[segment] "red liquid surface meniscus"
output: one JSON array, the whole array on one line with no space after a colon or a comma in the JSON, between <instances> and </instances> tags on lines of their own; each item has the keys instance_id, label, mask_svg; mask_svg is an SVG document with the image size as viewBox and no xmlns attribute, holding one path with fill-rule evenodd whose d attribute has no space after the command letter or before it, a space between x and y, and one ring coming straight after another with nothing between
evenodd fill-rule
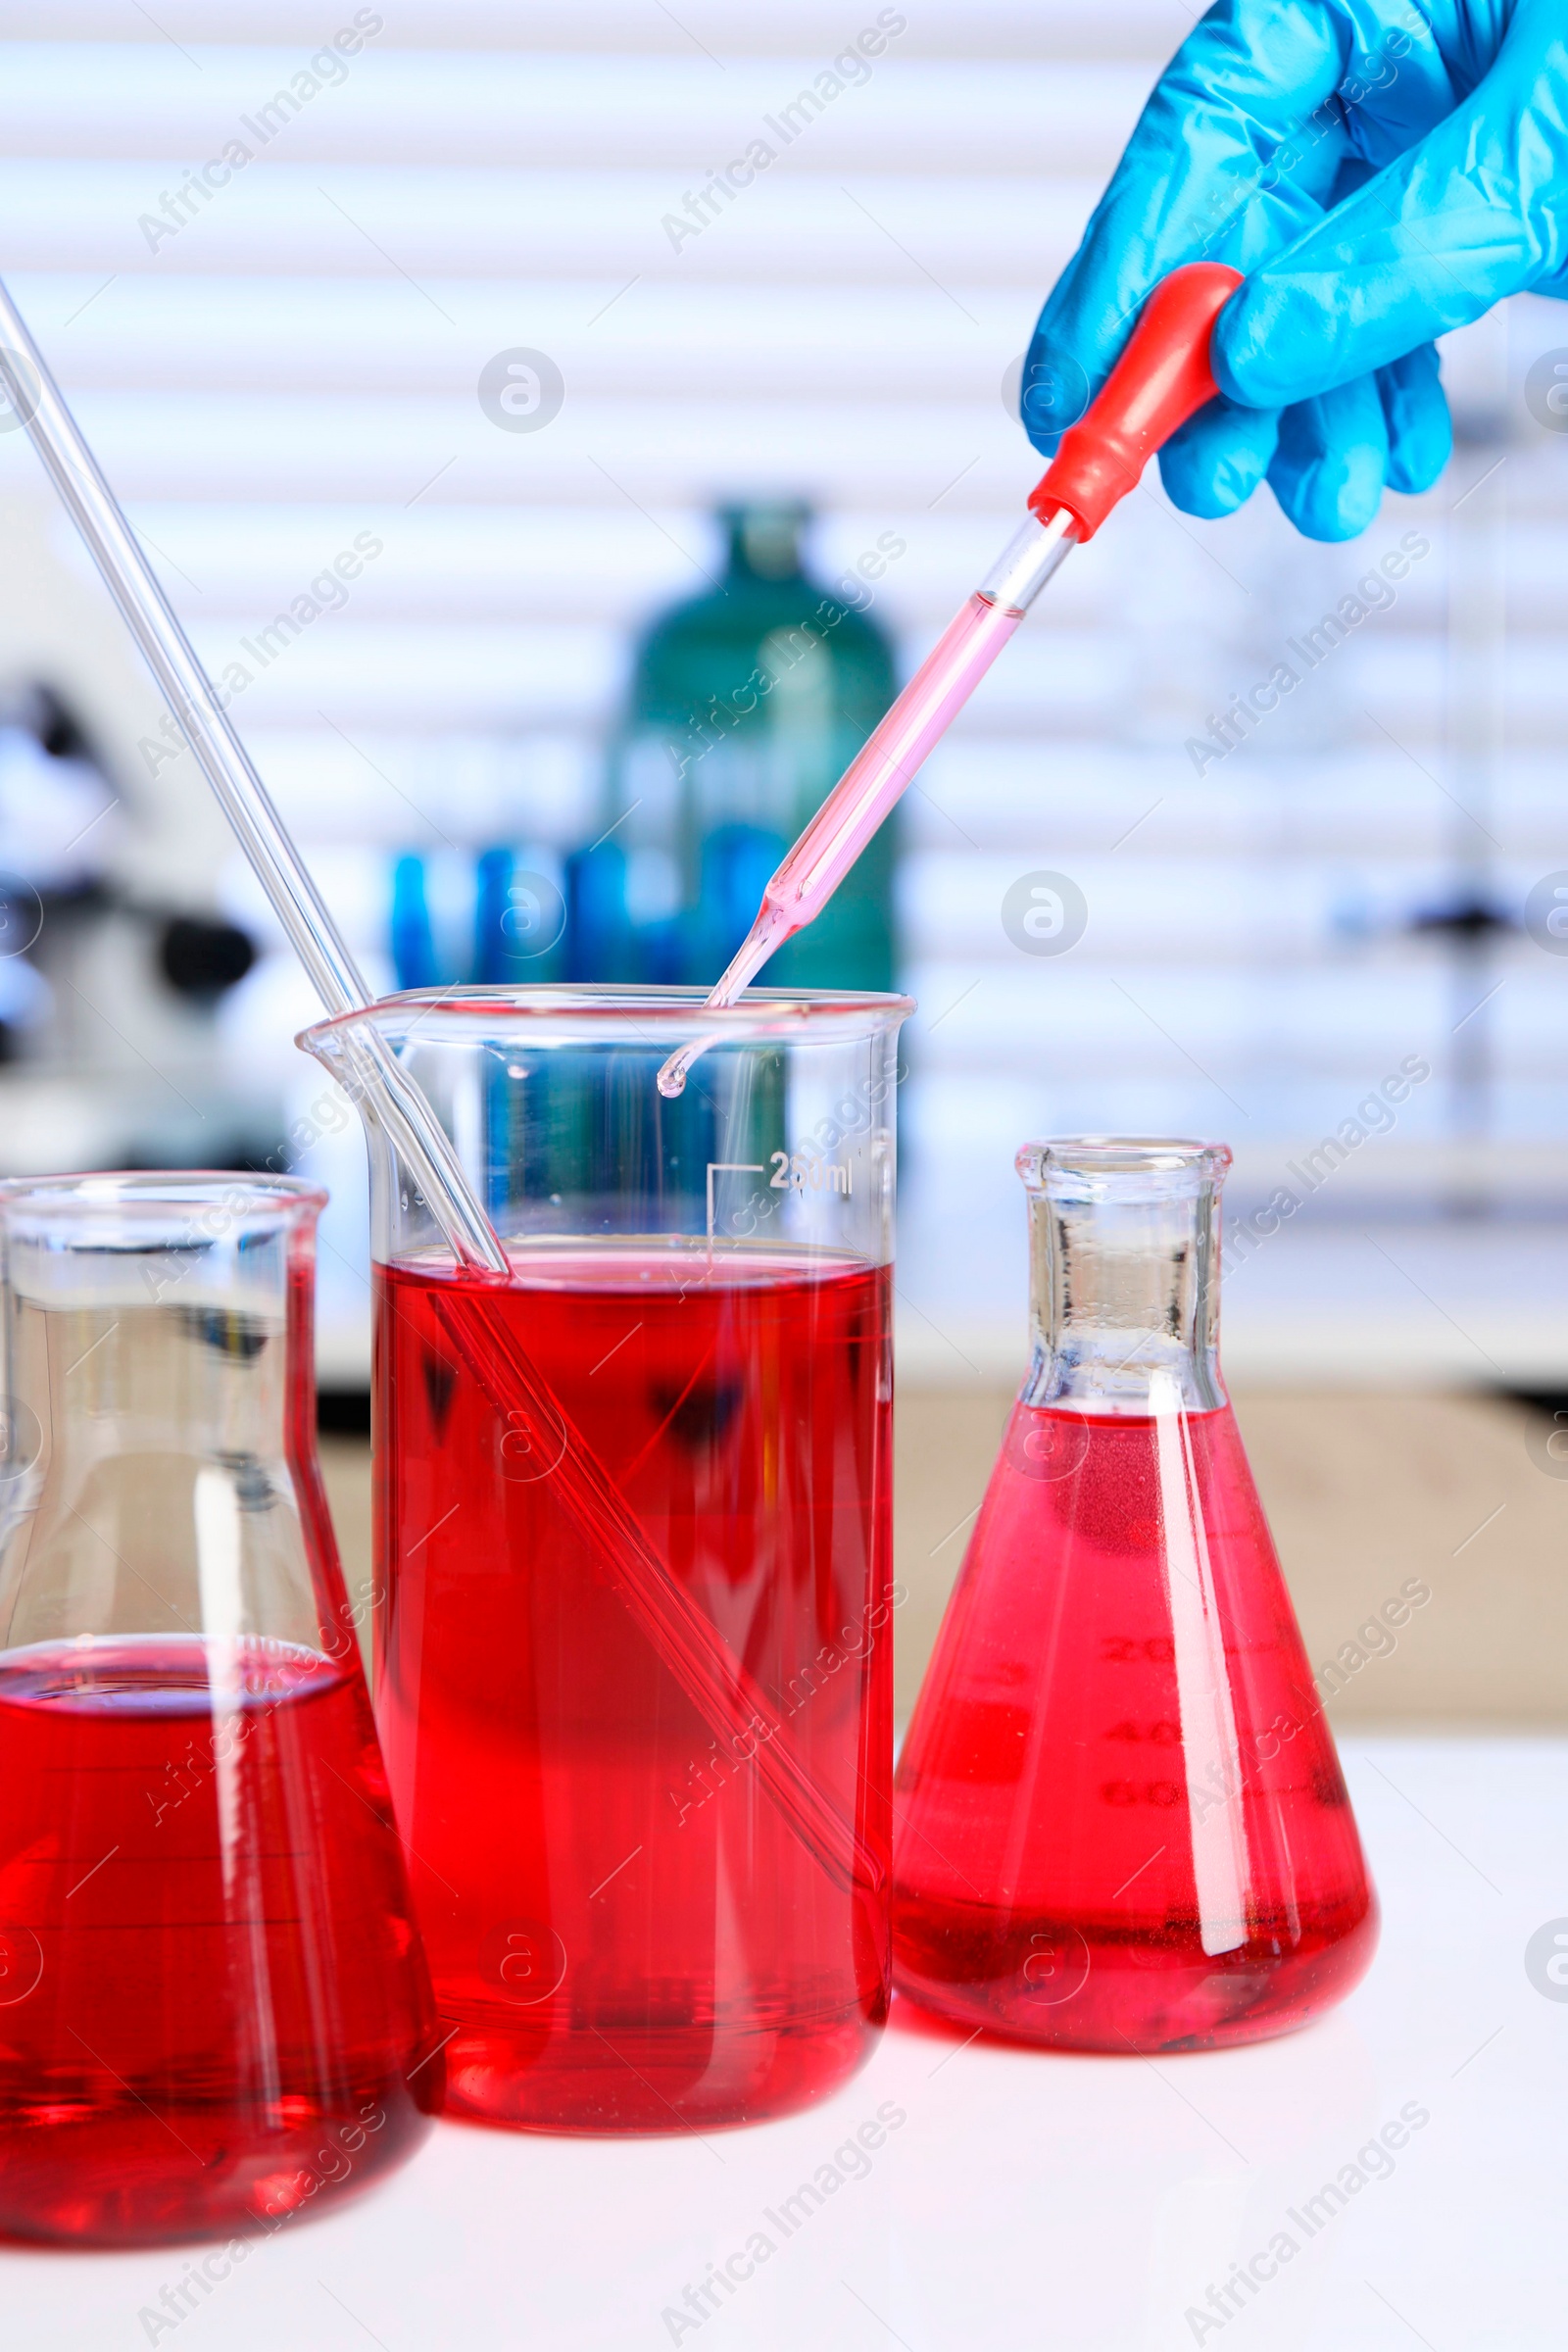
<instances>
[{"instance_id":1,"label":"red liquid surface meniscus","mask_svg":"<svg viewBox=\"0 0 1568 2352\"><path fill-rule=\"evenodd\" d=\"M1157 1420L1018 1404L1014 1411L901 1761L896 1793L895 1981L901 1990L951 2018L1037 2041L1101 2050L1207 2047L1257 2039L1305 2023L1352 1987L1371 1960L1378 1919L1344 1781L1230 1407ZM1183 1525L1171 1544L1167 1516L1179 1493Z\"/></svg>"},{"instance_id":2,"label":"red liquid surface meniscus","mask_svg":"<svg viewBox=\"0 0 1568 2352\"><path fill-rule=\"evenodd\" d=\"M35 1644L0 1656L0 2232L121 2245L270 2229L357 2188L403 2157L427 2125L405 2079L435 2039L363 1678L319 1654L277 1642L216 1643L144 1635Z\"/></svg>"},{"instance_id":3,"label":"red liquid surface meniscus","mask_svg":"<svg viewBox=\"0 0 1568 2352\"><path fill-rule=\"evenodd\" d=\"M868 2055L889 2000L885 1905L856 1901L795 1836L748 1761L726 1751L615 1593L560 1498L570 1465L508 1446L498 1411L458 1360L431 1299L460 1288L506 1321L662 1559L756 1681L800 1762L886 1876L891 1864L891 1755L888 1270L854 1261L609 1244L537 1253L503 1290L404 1264L378 1271L377 1546L388 1584L377 1624L376 1711L441 2015L448 2112L529 2128L662 2132L778 2114L822 2095Z\"/></svg>"}]
</instances>

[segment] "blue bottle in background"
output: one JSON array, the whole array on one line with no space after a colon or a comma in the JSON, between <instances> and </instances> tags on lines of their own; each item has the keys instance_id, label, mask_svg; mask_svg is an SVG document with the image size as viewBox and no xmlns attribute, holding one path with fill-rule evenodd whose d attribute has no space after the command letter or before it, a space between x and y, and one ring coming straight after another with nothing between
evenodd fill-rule
<instances>
[{"instance_id":1,"label":"blue bottle in background","mask_svg":"<svg viewBox=\"0 0 1568 2352\"><path fill-rule=\"evenodd\" d=\"M428 901L425 862L421 856L407 854L398 858L393 868L390 927L390 949L398 989L405 990L434 986L439 978Z\"/></svg>"}]
</instances>

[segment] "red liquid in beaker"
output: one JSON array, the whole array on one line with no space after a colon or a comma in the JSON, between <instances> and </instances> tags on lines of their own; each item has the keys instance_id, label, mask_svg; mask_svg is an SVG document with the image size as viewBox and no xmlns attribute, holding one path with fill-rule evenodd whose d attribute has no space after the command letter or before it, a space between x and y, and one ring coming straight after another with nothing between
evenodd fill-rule
<instances>
[{"instance_id":1,"label":"red liquid in beaker","mask_svg":"<svg viewBox=\"0 0 1568 2352\"><path fill-rule=\"evenodd\" d=\"M433 2045L386 1792L362 1679L319 1655L275 1642L223 1643L142 1635L31 1645L0 1661L0 2231L112 2244L265 2230L354 2190L400 2159L425 2127L415 2101L441 2060L406 2077Z\"/></svg>"},{"instance_id":2,"label":"red liquid in beaker","mask_svg":"<svg viewBox=\"0 0 1568 2352\"><path fill-rule=\"evenodd\" d=\"M595 1563L561 1496L551 1448L510 1449L497 1410L461 1366L431 1301L461 1291L510 1326L668 1567L763 1690L799 1760L886 1873L890 1858L889 1270L795 1256L610 1246L539 1256L503 1291L402 1267L382 1272L377 1327L379 1558L393 1563L377 1632L377 1714L443 2023L449 2111L500 2122L580 2130L662 2132L779 2113L820 2095L867 2055L887 2008L886 1935L796 1838L745 1760L725 1753Z\"/></svg>"},{"instance_id":3,"label":"red liquid in beaker","mask_svg":"<svg viewBox=\"0 0 1568 2352\"><path fill-rule=\"evenodd\" d=\"M1377 1915L1335 1751L1230 1407L1169 1416L1090 1414L1021 1403L1015 1409L899 1768L894 1977L901 1989L952 2017L1035 2040L1103 2050L1206 2047L1259 2038L1306 2022L1349 1989L1371 1961Z\"/></svg>"}]
</instances>

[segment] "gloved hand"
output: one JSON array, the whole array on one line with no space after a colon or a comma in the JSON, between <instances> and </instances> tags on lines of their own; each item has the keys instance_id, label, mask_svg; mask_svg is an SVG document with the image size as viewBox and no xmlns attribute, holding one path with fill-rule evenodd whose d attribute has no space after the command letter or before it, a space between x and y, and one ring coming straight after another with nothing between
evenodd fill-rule
<instances>
[{"instance_id":1,"label":"gloved hand","mask_svg":"<svg viewBox=\"0 0 1568 2352\"><path fill-rule=\"evenodd\" d=\"M1430 487L1452 444L1433 336L1478 318L1502 296L1523 289L1568 298L1568 9L1561 0L1219 0L1174 57L1150 100L1075 256L1046 303L1024 368L1023 418L1032 442L1047 454L1106 376L1150 290L1175 266L1203 258L1249 272L1216 322L1212 362L1221 392L1165 446L1160 465L1167 493L1186 513L1212 517L1235 510L1266 476L1287 515L1310 538L1344 540L1373 519L1384 484L1404 492Z\"/></svg>"}]
</instances>

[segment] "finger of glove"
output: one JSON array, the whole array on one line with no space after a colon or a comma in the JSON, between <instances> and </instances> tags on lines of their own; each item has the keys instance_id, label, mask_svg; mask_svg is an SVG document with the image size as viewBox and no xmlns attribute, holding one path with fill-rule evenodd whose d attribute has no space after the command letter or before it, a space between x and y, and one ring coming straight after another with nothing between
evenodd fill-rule
<instances>
[{"instance_id":1,"label":"finger of glove","mask_svg":"<svg viewBox=\"0 0 1568 2352\"><path fill-rule=\"evenodd\" d=\"M1325 206L1348 145L1335 95L1345 43L1342 0L1317 8L1280 8L1275 0L1230 0L1210 14L1179 49L1152 93L1075 254L1045 304L1026 359L1021 412L1032 442L1048 454L1108 373L1152 286L1181 262L1203 256L1248 270L1294 238ZM1295 168L1281 170L1276 160L1287 148Z\"/></svg>"},{"instance_id":2,"label":"finger of glove","mask_svg":"<svg viewBox=\"0 0 1568 2352\"><path fill-rule=\"evenodd\" d=\"M1456 0L1429 0L1425 15L1362 0L1221 0L1178 51L1155 88L1074 257L1044 306L1027 358L1022 416L1033 443L1047 455L1104 379L1152 285L1180 264L1203 257L1252 271L1304 233L1328 209L1348 164L1357 159L1379 169L1433 129L1471 85L1480 67L1457 54Z\"/></svg>"},{"instance_id":3,"label":"finger of glove","mask_svg":"<svg viewBox=\"0 0 1568 2352\"><path fill-rule=\"evenodd\" d=\"M1437 480L1452 452L1452 428L1435 346L1427 344L1376 372L1388 434L1389 454L1386 477L1389 488L1406 494L1423 492Z\"/></svg>"},{"instance_id":4,"label":"finger of glove","mask_svg":"<svg viewBox=\"0 0 1568 2352\"><path fill-rule=\"evenodd\" d=\"M1568 159L1568 53L1544 11L1521 1L1496 60L1478 86L1440 125L1253 273L1219 316L1212 346L1216 378L1225 394L1248 405L1272 406L1320 394L1387 366L1562 267L1561 230L1552 214Z\"/></svg>"},{"instance_id":5,"label":"finger of glove","mask_svg":"<svg viewBox=\"0 0 1568 2352\"><path fill-rule=\"evenodd\" d=\"M1389 442L1382 401L1376 379L1367 376L1288 408L1281 416L1278 443L1266 476L1284 513L1305 537L1335 543L1354 536L1372 520L1379 508L1388 466Z\"/></svg>"},{"instance_id":6,"label":"finger of glove","mask_svg":"<svg viewBox=\"0 0 1568 2352\"><path fill-rule=\"evenodd\" d=\"M1265 478L1278 437L1279 412L1241 409L1228 402L1215 399L1190 418L1163 447L1158 455L1163 485L1174 504L1184 512L1207 519L1236 511Z\"/></svg>"}]
</instances>

